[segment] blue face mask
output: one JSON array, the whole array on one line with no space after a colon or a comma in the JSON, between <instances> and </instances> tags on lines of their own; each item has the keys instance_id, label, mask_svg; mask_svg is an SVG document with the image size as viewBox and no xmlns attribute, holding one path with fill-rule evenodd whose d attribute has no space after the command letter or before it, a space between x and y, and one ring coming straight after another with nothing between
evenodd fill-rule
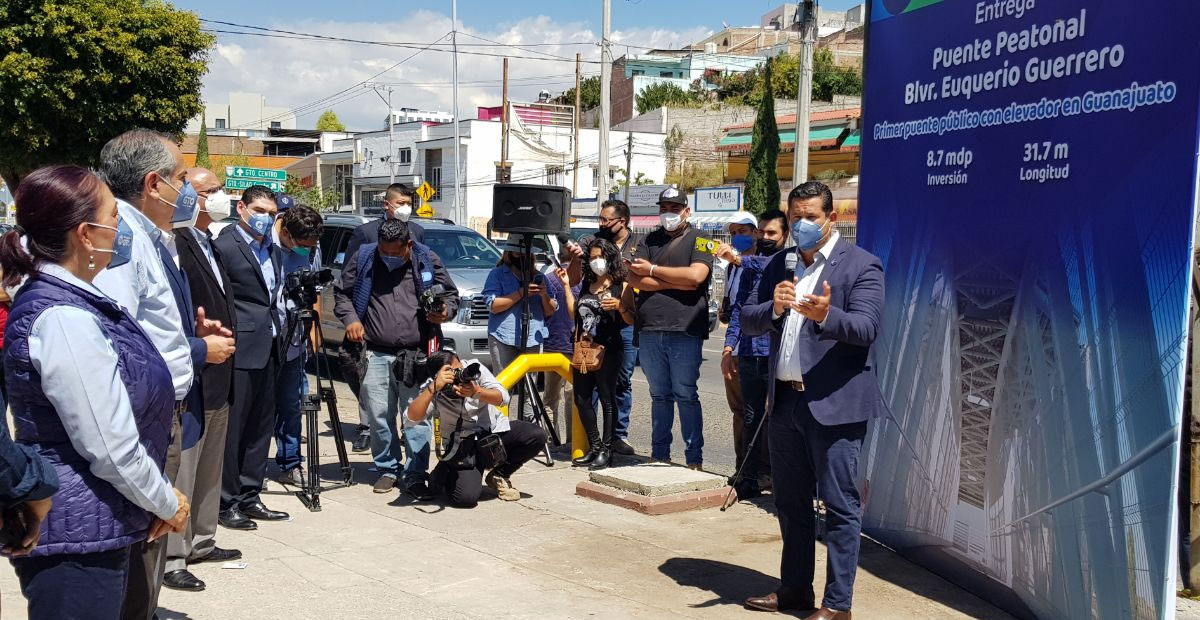
<instances>
[{"instance_id":1,"label":"blue face mask","mask_svg":"<svg viewBox=\"0 0 1200 620\"><path fill-rule=\"evenodd\" d=\"M401 267L407 262L407 258L381 255L380 257L389 270L392 271Z\"/></svg>"},{"instance_id":2,"label":"blue face mask","mask_svg":"<svg viewBox=\"0 0 1200 620\"><path fill-rule=\"evenodd\" d=\"M191 183L185 180L181 188L177 188L164 178L162 181L177 191L177 197L173 205L174 209L170 222L175 223L183 222L193 226L198 214L198 195Z\"/></svg>"},{"instance_id":3,"label":"blue face mask","mask_svg":"<svg viewBox=\"0 0 1200 620\"><path fill-rule=\"evenodd\" d=\"M302 246L297 246L291 249L292 252L297 255L304 258L311 259L311 248Z\"/></svg>"},{"instance_id":4,"label":"blue face mask","mask_svg":"<svg viewBox=\"0 0 1200 620\"><path fill-rule=\"evenodd\" d=\"M248 227L256 234L260 236L265 237L271 229L274 223L274 218L269 214L264 214L252 213L247 222Z\"/></svg>"},{"instance_id":5,"label":"blue face mask","mask_svg":"<svg viewBox=\"0 0 1200 620\"><path fill-rule=\"evenodd\" d=\"M822 226L812 221L805 219L800 219L792 225L792 237L797 247L802 250L807 251L816 247L824 236L824 230Z\"/></svg>"},{"instance_id":6,"label":"blue face mask","mask_svg":"<svg viewBox=\"0 0 1200 620\"><path fill-rule=\"evenodd\" d=\"M112 257L109 264L106 268L110 269L126 264L131 260L133 235L132 230L123 218L118 217L118 225L114 227L93 223L89 225L115 231L113 247L109 249L95 248L95 252L111 253Z\"/></svg>"},{"instance_id":7,"label":"blue face mask","mask_svg":"<svg viewBox=\"0 0 1200 620\"><path fill-rule=\"evenodd\" d=\"M752 235L737 234L732 236L730 245L739 252L747 252L753 245L755 240Z\"/></svg>"}]
</instances>

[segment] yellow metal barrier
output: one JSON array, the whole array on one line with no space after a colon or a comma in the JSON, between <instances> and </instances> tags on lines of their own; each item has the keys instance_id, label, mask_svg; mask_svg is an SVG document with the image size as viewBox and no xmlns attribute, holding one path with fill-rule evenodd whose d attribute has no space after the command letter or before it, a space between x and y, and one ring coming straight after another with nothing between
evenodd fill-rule
<instances>
[{"instance_id":1,"label":"yellow metal barrier","mask_svg":"<svg viewBox=\"0 0 1200 620\"><path fill-rule=\"evenodd\" d=\"M534 372L556 372L568 382L572 381L572 370L569 359L559 353L522 354L497 375L497 379L506 389L511 390L526 374ZM586 434L581 423L577 407L572 402L571 426L572 430L571 453L573 458L582 457L588 446ZM507 416L508 407L501 407ZM515 401L517 397L513 395L509 403Z\"/></svg>"}]
</instances>

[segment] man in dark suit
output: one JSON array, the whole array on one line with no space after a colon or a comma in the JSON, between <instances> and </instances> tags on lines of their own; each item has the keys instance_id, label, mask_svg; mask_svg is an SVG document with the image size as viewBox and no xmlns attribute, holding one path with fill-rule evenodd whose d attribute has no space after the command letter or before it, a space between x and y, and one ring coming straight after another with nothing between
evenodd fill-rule
<instances>
[{"instance_id":1,"label":"man in dark suit","mask_svg":"<svg viewBox=\"0 0 1200 620\"><path fill-rule=\"evenodd\" d=\"M413 188L401 183L393 183L387 188L384 198L385 217L360 225L354 229L346 246L344 263L357 255L360 247L365 244L378 243L380 225L389 219L397 219L408 223L409 235L413 242L424 244L424 232L422 227L411 219L416 192ZM370 416L365 407L360 404L360 421L357 429L358 434L351 448L356 452L364 452L370 448ZM358 382L351 382L352 386Z\"/></svg>"},{"instance_id":2,"label":"man in dark suit","mask_svg":"<svg viewBox=\"0 0 1200 620\"><path fill-rule=\"evenodd\" d=\"M770 452L775 498L783 540L780 590L745 601L748 607L759 610L814 609L815 519L813 499L818 496L826 506L827 579L821 606L808 620L850 620L852 593L860 546L861 510L857 478L859 454L869 419L882 415L883 403L869 350L878 332L884 297L880 259L840 238L834 224L837 218L829 189L819 182L808 182L794 188L788 196L788 220L795 246L772 257L740 315L742 331L752 335L771 334L768 399Z\"/></svg>"},{"instance_id":3,"label":"man in dark suit","mask_svg":"<svg viewBox=\"0 0 1200 620\"><path fill-rule=\"evenodd\" d=\"M274 384L280 361L280 339L283 329L274 310L282 289L281 258L279 247L272 243L271 233L277 209L274 192L257 184L245 190L237 204L238 222L223 229L213 244L229 279L225 288L234 300L237 347L234 363L232 402L229 416L218 523L225 527L244 530L256 529L255 520L282 520L288 518L287 513L269 510L259 498L265 476L267 456L274 426Z\"/></svg>"},{"instance_id":4,"label":"man in dark suit","mask_svg":"<svg viewBox=\"0 0 1200 620\"><path fill-rule=\"evenodd\" d=\"M215 547L215 540L233 373L233 358L219 363L208 363L202 370L203 431L196 445L182 451L176 485L192 500L192 513L184 532L168 534L164 586L178 590L201 591L206 585L186 568L188 563L229 561L241 558L240 550ZM229 279L214 252L208 226L215 220L223 219L230 214L230 198L225 195L215 174L205 168L192 168L187 171L187 179L197 192L199 212L194 225L175 228L175 239L180 271L186 275L191 295L190 313L203 315L234 330L236 321L232 299L225 294Z\"/></svg>"}]
</instances>

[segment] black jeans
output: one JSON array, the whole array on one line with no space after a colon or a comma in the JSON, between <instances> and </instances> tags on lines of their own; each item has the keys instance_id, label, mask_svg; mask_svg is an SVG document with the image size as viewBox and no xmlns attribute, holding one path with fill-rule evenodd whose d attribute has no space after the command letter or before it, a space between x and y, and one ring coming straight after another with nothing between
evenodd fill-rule
<instances>
[{"instance_id":1,"label":"black jeans","mask_svg":"<svg viewBox=\"0 0 1200 620\"><path fill-rule=\"evenodd\" d=\"M128 546L110 551L84 554L59 554L39 557L13 559L12 563L19 581L22 593L28 602L28 619L33 620L116 620L120 618L126 587L130 553Z\"/></svg>"},{"instance_id":2,"label":"black jeans","mask_svg":"<svg viewBox=\"0 0 1200 620\"><path fill-rule=\"evenodd\" d=\"M740 450L744 453L745 464L742 471L743 484L757 488L761 462L767 453L766 448L768 433L765 426L754 442L750 445L759 422L766 413L766 405L768 390L769 358L758 356L739 356L738 361L738 374L743 400L743 445Z\"/></svg>"},{"instance_id":3,"label":"black jeans","mask_svg":"<svg viewBox=\"0 0 1200 620\"><path fill-rule=\"evenodd\" d=\"M505 463L493 469L494 474L507 478L540 452L547 439L547 434L542 428L534 424L518 420L510 420L510 430L499 434L507 456ZM477 504L481 493L484 468L482 462L475 469L457 470L443 463L438 463L431 475L435 486L439 486L452 506L460 508L474 508Z\"/></svg>"},{"instance_id":4,"label":"black jeans","mask_svg":"<svg viewBox=\"0 0 1200 620\"><path fill-rule=\"evenodd\" d=\"M579 412L581 422L592 448L606 448L613 442L617 411L617 387L623 361L623 351L606 345L604 356L601 366L597 371L582 373L577 369L573 369L573 380L574 400ZM593 392L597 393L603 417L603 428L598 427L596 413L593 404Z\"/></svg>"}]
</instances>

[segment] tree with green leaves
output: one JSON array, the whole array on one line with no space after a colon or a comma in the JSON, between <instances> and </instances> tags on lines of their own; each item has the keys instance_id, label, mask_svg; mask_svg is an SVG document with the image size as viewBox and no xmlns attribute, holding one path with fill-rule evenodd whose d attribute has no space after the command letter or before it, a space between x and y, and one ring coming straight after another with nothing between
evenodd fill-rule
<instances>
[{"instance_id":1,"label":"tree with green leaves","mask_svg":"<svg viewBox=\"0 0 1200 620\"><path fill-rule=\"evenodd\" d=\"M863 86L861 73L856 67L842 67L835 64L832 52L825 47L814 51L812 99L816 101L831 101L835 95L861 95ZM725 102L757 107L765 92L763 77L765 64L751 70L718 78L718 91ZM773 78L770 90L776 98L795 99L797 95L799 75L799 56L783 53L773 59Z\"/></svg>"},{"instance_id":2,"label":"tree with green leaves","mask_svg":"<svg viewBox=\"0 0 1200 620\"><path fill-rule=\"evenodd\" d=\"M777 173L777 163L780 147L779 136L775 118L773 97L761 97L753 130L751 151L745 185L745 201L746 209L757 214L779 207L780 191ZM771 92L774 60L767 60L763 72L763 84L766 92Z\"/></svg>"},{"instance_id":3,"label":"tree with green leaves","mask_svg":"<svg viewBox=\"0 0 1200 620\"><path fill-rule=\"evenodd\" d=\"M692 95L677 85L669 82L659 82L646 87L636 95L635 100L638 114L644 114L668 105L675 105L683 107L697 106L698 104Z\"/></svg>"},{"instance_id":4,"label":"tree with green leaves","mask_svg":"<svg viewBox=\"0 0 1200 620\"><path fill-rule=\"evenodd\" d=\"M202 120L199 135L197 141L197 147L195 165L199 167L210 169L212 164L210 160L206 123Z\"/></svg>"},{"instance_id":5,"label":"tree with green leaves","mask_svg":"<svg viewBox=\"0 0 1200 620\"><path fill-rule=\"evenodd\" d=\"M327 109L319 117L316 124L316 131L344 132L346 128L344 124L340 121L335 113L331 109Z\"/></svg>"},{"instance_id":6,"label":"tree with green leaves","mask_svg":"<svg viewBox=\"0 0 1200 620\"><path fill-rule=\"evenodd\" d=\"M334 210L339 207L340 198L333 191L313 186L306 186L299 177L289 174L285 182L284 192L294 198L298 204L303 204L321 212Z\"/></svg>"},{"instance_id":7,"label":"tree with green leaves","mask_svg":"<svg viewBox=\"0 0 1200 620\"><path fill-rule=\"evenodd\" d=\"M615 194L622 191L624 187L631 184L628 171L621 167L617 167L614 172L619 177L614 184L610 188L609 194ZM642 172L637 172L632 181L633 186L653 185L655 182L652 178L648 177Z\"/></svg>"},{"instance_id":8,"label":"tree with green leaves","mask_svg":"<svg viewBox=\"0 0 1200 620\"><path fill-rule=\"evenodd\" d=\"M216 38L203 30L197 15L156 0L6 0L0 3L0 128L0 174L14 190L24 176L36 168L54 163L96 164L102 144L128 129L142 127L172 134L180 133L188 120L202 113L201 79L207 70L208 53Z\"/></svg>"},{"instance_id":9,"label":"tree with green leaves","mask_svg":"<svg viewBox=\"0 0 1200 620\"><path fill-rule=\"evenodd\" d=\"M580 112L590 110L599 106L601 99L600 77L594 76L582 80L580 84ZM575 105L575 88L573 87L564 93L561 100L562 105Z\"/></svg>"}]
</instances>

